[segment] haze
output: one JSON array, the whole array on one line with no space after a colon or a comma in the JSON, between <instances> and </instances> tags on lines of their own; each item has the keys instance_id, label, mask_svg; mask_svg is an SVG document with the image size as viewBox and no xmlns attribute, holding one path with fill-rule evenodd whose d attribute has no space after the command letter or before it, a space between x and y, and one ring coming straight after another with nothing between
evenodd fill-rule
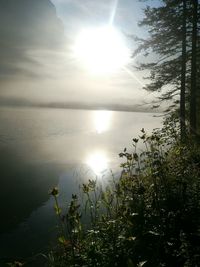
<instances>
[{"instance_id":1,"label":"haze","mask_svg":"<svg viewBox=\"0 0 200 267\"><path fill-rule=\"evenodd\" d=\"M76 108L80 105L92 106L103 107L113 109L126 110L126 105L129 109L134 110L145 101L151 100L153 96L142 90L143 80L143 73L135 72L133 65L135 60L130 60L125 69L119 67L115 71L98 75L89 71L82 62L73 56L73 50L77 37L83 29L97 28L103 25L112 25L123 37L124 46L132 53L135 43L127 36L131 34L143 35L138 28L137 23L141 15L141 4L129 0L123 1L93 1L89 0L85 1L77 0L70 1L54 0L37 0L33 1L29 0L22 0L18 1L8 0L2 0L0 12L0 55L1 59L0 66L0 96L1 104L14 106L17 105L28 106L47 105L61 107L69 105Z\"/></svg>"}]
</instances>

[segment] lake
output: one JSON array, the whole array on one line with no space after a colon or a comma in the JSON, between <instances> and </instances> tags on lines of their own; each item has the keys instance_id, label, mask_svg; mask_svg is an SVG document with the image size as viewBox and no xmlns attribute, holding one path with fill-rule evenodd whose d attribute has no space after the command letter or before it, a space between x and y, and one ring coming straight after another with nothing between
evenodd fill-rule
<instances>
[{"instance_id":1,"label":"lake","mask_svg":"<svg viewBox=\"0 0 200 267\"><path fill-rule=\"evenodd\" d=\"M153 113L142 113L130 112L74 110L39 108L16 108L2 107L0 111L0 168L1 190L0 199L1 203L0 208L1 219L0 224L0 258L5 260L17 257L28 257L40 251L44 251L55 237L57 233L56 226L57 222L53 207L53 200L48 193L51 188L57 185L60 189L60 202L69 201L71 194L78 192L79 185L88 179L89 175L94 174L101 178L103 171L111 169L115 172L119 171L120 160L118 154L126 147L131 149L132 138L137 137L143 127L150 132L155 128L161 126L162 117L155 117Z\"/></svg>"}]
</instances>

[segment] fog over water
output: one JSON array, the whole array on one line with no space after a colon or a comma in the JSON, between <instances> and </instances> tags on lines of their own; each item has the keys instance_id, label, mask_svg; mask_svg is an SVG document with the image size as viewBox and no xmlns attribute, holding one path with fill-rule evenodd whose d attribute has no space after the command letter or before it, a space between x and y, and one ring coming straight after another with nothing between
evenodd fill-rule
<instances>
[{"instance_id":1,"label":"fog over water","mask_svg":"<svg viewBox=\"0 0 200 267\"><path fill-rule=\"evenodd\" d=\"M97 175L101 176L101 172L106 169L119 170L120 161L118 155L122 150L126 147L131 149L131 141L133 137L137 137L141 128L144 126L146 130L151 131L152 129L161 125L161 117L153 117L153 113L134 113L128 112L71 110L59 109L5 108L0 109L0 124L2 127L0 139L1 159L0 163L1 181L1 204L1 214L5 214L0 221L2 234L0 239L4 245L1 249L2 257L14 255L29 254L46 245L48 238L52 237L55 233L56 218L53 209L53 203L47 192L54 186L59 186L62 192L61 198L69 200L72 193L77 192L78 186L88 179L88 170ZM29 242L29 246L25 245ZM53 228L53 221L55 224Z\"/></svg>"}]
</instances>

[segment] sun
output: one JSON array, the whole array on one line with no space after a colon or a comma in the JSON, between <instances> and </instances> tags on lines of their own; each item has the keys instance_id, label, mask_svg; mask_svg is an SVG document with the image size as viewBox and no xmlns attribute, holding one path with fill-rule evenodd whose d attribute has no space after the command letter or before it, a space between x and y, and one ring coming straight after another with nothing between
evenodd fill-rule
<instances>
[{"instance_id":1,"label":"sun","mask_svg":"<svg viewBox=\"0 0 200 267\"><path fill-rule=\"evenodd\" d=\"M74 49L74 54L77 59L91 72L96 73L109 73L121 68L127 64L130 58L130 52L124 41L123 37L114 27L110 26L100 27L88 28L81 31L77 37L75 42Z\"/></svg>"}]
</instances>

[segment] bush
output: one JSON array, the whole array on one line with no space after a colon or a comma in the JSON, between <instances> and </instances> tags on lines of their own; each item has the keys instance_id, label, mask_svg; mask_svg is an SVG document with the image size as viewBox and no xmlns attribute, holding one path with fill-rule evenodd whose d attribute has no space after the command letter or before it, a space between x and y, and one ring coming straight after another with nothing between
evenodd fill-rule
<instances>
[{"instance_id":1,"label":"bush","mask_svg":"<svg viewBox=\"0 0 200 267\"><path fill-rule=\"evenodd\" d=\"M51 193L55 199L55 209L60 221L60 233L58 245L49 254L49 266L103 266L107 267L118 266L139 267L175 266L192 267L199 266L200 258L200 153L199 148L194 146L192 142L186 145L178 142L175 130L169 139L167 126L164 131L156 131L150 136L142 129L139 138L133 138L133 151L129 152L125 149L119 156L126 160L121 164L122 170L120 180L113 179L109 186L103 190L98 184L96 180L91 180L86 184L82 184L82 190L86 200L81 207L78 197L74 194L66 213L62 213L57 199L58 189L54 188ZM140 154L137 148L139 142L143 142L145 148Z\"/></svg>"}]
</instances>

